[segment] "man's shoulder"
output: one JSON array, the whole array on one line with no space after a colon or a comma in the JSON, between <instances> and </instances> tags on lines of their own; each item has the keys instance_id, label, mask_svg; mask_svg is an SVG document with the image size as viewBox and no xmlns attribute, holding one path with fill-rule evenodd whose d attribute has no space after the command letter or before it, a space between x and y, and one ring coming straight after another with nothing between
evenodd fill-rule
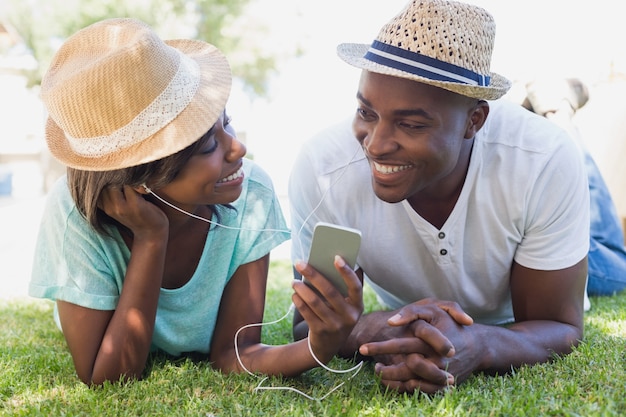
<instances>
[{"instance_id":1,"label":"man's shoulder","mask_svg":"<svg viewBox=\"0 0 626 417\"><path fill-rule=\"evenodd\" d=\"M504 99L500 99L490 103L490 110L487 121L477 136L484 144L499 144L516 151L523 151L537 153L551 153L563 146L572 146L572 141L566 131L548 120L527 110L517 103Z\"/></svg>"}]
</instances>

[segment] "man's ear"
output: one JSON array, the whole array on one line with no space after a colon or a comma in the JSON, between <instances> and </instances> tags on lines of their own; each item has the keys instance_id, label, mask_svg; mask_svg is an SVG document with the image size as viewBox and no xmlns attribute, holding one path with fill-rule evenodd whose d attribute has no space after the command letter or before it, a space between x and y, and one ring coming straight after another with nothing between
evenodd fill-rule
<instances>
[{"instance_id":1,"label":"man's ear","mask_svg":"<svg viewBox=\"0 0 626 417\"><path fill-rule=\"evenodd\" d=\"M464 138L466 139L470 139L474 138L477 132L481 129L485 122L488 116L489 112L489 105L485 100L480 100L471 110L468 118L468 122Z\"/></svg>"}]
</instances>

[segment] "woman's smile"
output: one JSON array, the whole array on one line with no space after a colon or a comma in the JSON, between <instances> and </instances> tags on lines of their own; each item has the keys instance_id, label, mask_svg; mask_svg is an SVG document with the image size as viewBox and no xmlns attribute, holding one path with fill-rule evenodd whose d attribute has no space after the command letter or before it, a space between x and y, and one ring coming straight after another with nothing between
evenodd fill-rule
<instances>
[{"instance_id":1,"label":"woman's smile","mask_svg":"<svg viewBox=\"0 0 626 417\"><path fill-rule=\"evenodd\" d=\"M238 180L243 181L244 175L243 167L241 166L235 173L228 175L228 176L217 181L217 184L221 184L230 182Z\"/></svg>"}]
</instances>

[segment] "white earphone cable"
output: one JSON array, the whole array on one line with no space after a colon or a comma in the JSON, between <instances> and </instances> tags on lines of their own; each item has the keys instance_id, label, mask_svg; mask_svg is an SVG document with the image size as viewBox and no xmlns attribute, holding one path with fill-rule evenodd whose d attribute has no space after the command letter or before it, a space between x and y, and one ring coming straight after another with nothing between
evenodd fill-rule
<instances>
[{"instance_id":1,"label":"white earphone cable","mask_svg":"<svg viewBox=\"0 0 626 417\"><path fill-rule=\"evenodd\" d=\"M227 229L257 231L282 232L292 233L290 230L278 229L250 229L234 227L221 224L186 211L180 208L160 197L145 184L142 184L145 190L160 201L172 208L193 218ZM242 369L252 376L257 376L244 365L241 358L237 341L240 332L248 328L276 324L288 317L292 312L295 306L291 304L287 312L279 319L266 323L256 323L245 325L239 328L235 334L234 339L234 348L237 360ZM323 400L339 388L344 385L346 381L339 383L323 396L319 398L313 397L301 391L291 387L270 387L262 386L263 382L269 378L264 376L254 390L256 392L262 390L286 390L295 392L311 400ZM353 367L345 370L332 369L320 361L315 354L311 346L310 337L307 337L307 341L309 352L320 367L330 372L340 374L354 372L348 379L349 380L356 376L363 366L363 360ZM331 188L335 185L344 174L357 155L360 148L357 149L340 174L331 185L323 194L318 203L304 220L297 234L298 237L305 225L321 205L326 197Z\"/></svg>"},{"instance_id":2,"label":"white earphone cable","mask_svg":"<svg viewBox=\"0 0 626 417\"><path fill-rule=\"evenodd\" d=\"M304 219L301 225L296 234L298 237L302 231L304 227L313 215L318 209L321 205L329 192L334 186L343 176L352 162L353 162L359 152L362 148L358 146L354 153L352 156L342 169L341 173L339 175L324 192L321 197L318 203ZM292 240L295 238L292 236Z\"/></svg>"},{"instance_id":3,"label":"white earphone cable","mask_svg":"<svg viewBox=\"0 0 626 417\"><path fill-rule=\"evenodd\" d=\"M290 229L255 229L243 228L228 226L194 214L186 211L182 209L167 201L158 195L147 186L143 183L142 185L146 191L163 203L176 210L193 218L227 229L237 230L277 232L291 233Z\"/></svg>"},{"instance_id":4,"label":"white earphone cable","mask_svg":"<svg viewBox=\"0 0 626 417\"><path fill-rule=\"evenodd\" d=\"M282 317L271 322L250 324L242 326L236 333L234 339L234 347L237 359L242 369L252 376L257 376L244 365L240 355L237 341L240 332L245 329L252 327L270 325L279 323L290 315L294 308L292 303L286 314ZM285 390L295 392L305 397L310 400L315 400L320 401L326 398L332 393L344 385L346 381L341 382L334 387L323 396L318 398L313 397L295 388L283 386L279 387L271 387L261 385L269 378L264 376L254 390L256 392L262 390ZM358 374L364 365L362 360L355 366L345 370L332 369L319 360L313 351L311 346L310 337L307 337L307 343L310 354L320 367L330 372L340 374L354 372L348 379L349 380ZM301 227L297 232L296 237L300 234L305 225L321 205L326 197L329 191L342 177L359 152L360 148L357 149L339 175L324 193L318 203L304 220Z\"/></svg>"},{"instance_id":5,"label":"white earphone cable","mask_svg":"<svg viewBox=\"0 0 626 417\"><path fill-rule=\"evenodd\" d=\"M320 401L328 397L331 393L335 391L345 384L346 380L338 384L330 390L323 396L319 398L311 396L293 387L281 386L277 387L269 386L263 386L263 384L269 377L264 376L254 390L256 392L264 390L285 390L294 392L310 400ZM243 370L251 376L257 376L244 365L240 355L238 344L237 340L240 332L248 328L260 326L276 324L288 317L294 308L294 304L291 304L290 307L285 315L278 319L267 323L258 323L245 325L238 329L234 337L234 349L238 362ZM345 370L332 369L327 366L317 358L311 347L310 336L307 339L307 344L309 351L313 358L321 367L330 372L339 374L344 373L355 372L347 379L349 380L358 374L365 363L361 361L355 366Z\"/></svg>"}]
</instances>

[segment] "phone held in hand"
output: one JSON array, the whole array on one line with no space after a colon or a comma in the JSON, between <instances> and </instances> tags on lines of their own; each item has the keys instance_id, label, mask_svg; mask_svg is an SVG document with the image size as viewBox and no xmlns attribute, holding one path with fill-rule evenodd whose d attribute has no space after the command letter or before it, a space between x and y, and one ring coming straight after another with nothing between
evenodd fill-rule
<instances>
[{"instance_id":1,"label":"phone held in hand","mask_svg":"<svg viewBox=\"0 0 626 417\"><path fill-rule=\"evenodd\" d=\"M326 278L333 283L338 290L346 297L348 293L347 287L341 275L334 267L334 259L336 255L341 256L350 267L354 270L361 241L361 232L356 229L323 222L318 222L315 227L309 255L308 263Z\"/></svg>"}]
</instances>

